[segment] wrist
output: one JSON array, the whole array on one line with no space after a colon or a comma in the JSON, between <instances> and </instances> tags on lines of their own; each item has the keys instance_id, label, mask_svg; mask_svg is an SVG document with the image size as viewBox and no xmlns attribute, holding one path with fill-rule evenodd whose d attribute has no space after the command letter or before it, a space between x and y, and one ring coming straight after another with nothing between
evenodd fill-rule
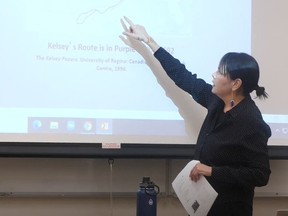
<instances>
[{"instance_id":1,"label":"wrist","mask_svg":"<svg viewBox=\"0 0 288 216\"><path fill-rule=\"evenodd\" d=\"M153 52L157 51L159 49L159 45L156 43L152 37L148 36L146 42L145 43L150 47Z\"/></svg>"},{"instance_id":2,"label":"wrist","mask_svg":"<svg viewBox=\"0 0 288 216\"><path fill-rule=\"evenodd\" d=\"M148 45L151 43L152 43L153 40L152 37L148 36L146 42L147 46Z\"/></svg>"}]
</instances>

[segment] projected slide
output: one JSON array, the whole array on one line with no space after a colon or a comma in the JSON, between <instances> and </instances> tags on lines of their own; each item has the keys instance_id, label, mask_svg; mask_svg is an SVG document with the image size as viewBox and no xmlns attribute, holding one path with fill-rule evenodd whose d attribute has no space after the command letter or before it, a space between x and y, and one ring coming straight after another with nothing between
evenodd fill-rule
<instances>
[{"instance_id":1,"label":"projected slide","mask_svg":"<svg viewBox=\"0 0 288 216\"><path fill-rule=\"evenodd\" d=\"M144 58L135 50L126 45L119 37L123 30L119 21L124 15L145 26L150 34L166 49L182 61L191 72L196 72L207 81L211 81L211 74L216 70L220 57L228 51L240 51L250 53L251 41L251 2L247 0L236 1L224 0L219 1L173 0L151 0L145 1L119 0L45 1L30 0L20 1L12 0L0 2L0 14L1 34L0 47L1 57L0 114L1 118L0 131L2 140L13 140L19 134L20 139L37 141L98 142L108 139L121 142L133 142L188 143L193 142L188 130L195 125L200 123L193 119L185 120L185 112L191 112L191 110L180 112L179 102L175 102L167 93L176 89L172 84L167 91L155 76ZM178 98L184 96L181 91ZM181 106L185 107L186 99ZM155 135L155 140L151 139Z\"/></svg>"}]
</instances>

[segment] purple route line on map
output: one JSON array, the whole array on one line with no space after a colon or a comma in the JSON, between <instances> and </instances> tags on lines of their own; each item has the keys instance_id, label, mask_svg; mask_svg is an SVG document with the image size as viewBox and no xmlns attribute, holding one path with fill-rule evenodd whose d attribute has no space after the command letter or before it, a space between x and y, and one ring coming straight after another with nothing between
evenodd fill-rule
<instances>
[{"instance_id":1,"label":"purple route line on map","mask_svg":"<svg viewBox=\"0 0 288 216\"><path fill-rule=\"evenodd\" d=\"M90 17L94 14L96 13L103 14L104 14L109 10L116 7L124 1L125 0L120 0L113 5L109 6L105 9L101 11L101 10L96 9L92 9L86 12L80 13L76 20L77 25L78 24L82 24Z\"/></svg>"}]
</instances>

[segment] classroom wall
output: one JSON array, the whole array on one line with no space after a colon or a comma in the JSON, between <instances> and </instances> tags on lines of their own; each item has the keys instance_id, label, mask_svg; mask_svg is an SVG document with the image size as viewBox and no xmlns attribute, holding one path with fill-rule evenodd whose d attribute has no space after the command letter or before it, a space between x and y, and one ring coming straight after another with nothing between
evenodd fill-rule
<instances>
[{"instance_id":1,"label":"classroom wall","mask_svg":"<svg viewBox=\"0 0 288 216\"><path fill-rule=\"evenodd\" d=\"M176 175L188 161L184 160L148 159L115 159L113 165L106 159L72 159L50 158L0 158L0 215L9 216L46 216L50 215L57 216L93 216L97 215L106 216L135 216L136 208L136 194L139 183L143 176L150 176L152 181L159 185L161 193L158 197L158 216L187 215L171 188L171 183ZM256 14L258 20L265 16L268 20L267 25L258 26L260 35L253 35L253 54L260 59L260 65L266 65L269 60L269 65L277 65L277 68L286 69L287 53L287 43L288 33L287 26L288 15L286 11L288 7L288 0L252 0L254 7L262 8ZM265 187L257 189L254 204L254 216L274 216L277 209L288 208L288 160L271 160L272 175L269 184ZM270 51L270 55L262 51L264 46ZM278 58L273 58L276 53ZM275 68L267 68L271 71Z\"/></svg>"},{"instance_id":2,"label":"classroom wall","mask_svg":"<svg viewBox=\"0 0 288 216\"><path fill-rule=\"evenodd\" d=\"M25 158L0 158L0 215L11 216L21 215L22 216L44 216L49 215L58 216L69 216L78 215L85 216L104 215L124 216L135 215L136 211L136 195L139 183L143 176L150 176L151 180L160 187L160 194L157 198L157 207L158 216L186 215L185 211L175 195L171 187L171 183L179 171L184 167L188 160L178 159L115 159L113 164L107 159L81 159ZM265 216L272 215L277 209L288 208L288 188L287 184L288 180L288 162L285 160L271 160L272 173L269 184L262 188L257 189L254 206L254 215Z\"/></svg>"}]
</instances>

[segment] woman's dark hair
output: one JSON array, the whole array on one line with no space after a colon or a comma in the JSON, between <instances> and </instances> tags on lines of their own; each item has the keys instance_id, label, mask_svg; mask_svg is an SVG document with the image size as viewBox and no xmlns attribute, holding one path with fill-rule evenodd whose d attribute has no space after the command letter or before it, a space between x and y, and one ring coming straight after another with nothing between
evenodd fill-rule
<instances>
[{"instance_id":1,"label":"woman's dark hair","mask_svg":"<svg viewBox=\"0 0 288 216\"><path fill-rule=\"evenodd\" d=\"M264 87L260 87L258 84L259 78L259 66L256 60L251 56L245 53L242 53L230 52L226 54L225 54L220 61L218 71L222 74L226 76L228 76L233 80L237 79L241 79L242 81L242 85L244 94L246 95L250 94L254 89L258 98L263 99L267 98L269 96L266 92Z\"/></svg>"}]
</instances>

